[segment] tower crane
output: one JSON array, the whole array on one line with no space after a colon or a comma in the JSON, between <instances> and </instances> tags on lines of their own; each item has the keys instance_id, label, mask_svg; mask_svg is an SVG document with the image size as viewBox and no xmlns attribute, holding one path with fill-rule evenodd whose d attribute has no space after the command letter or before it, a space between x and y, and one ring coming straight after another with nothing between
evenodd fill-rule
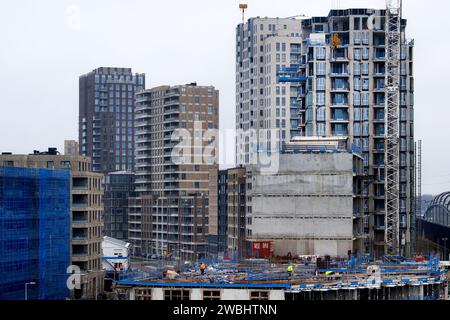
<instances>
[{"instance_id":1,"label":"tower crane","mask_svg":"<svg viewBox=\"0 0 450 320\"><path fill-rule=\"evenodd\" d=\"M242 14L242 21L244 25L245 23L245 12L248 8L248 4L244 3L240 3L239 6L240 10L241 8Z\"/></svg>"},{"instance_id":2,"label":"tower crane","mask_svg":"<svg viewBox=\"0 0 450 320\"><path fill-rule=\"evenodd\" d=\"M386 50L385 99L386 103L385 108L385 201L385 255L399 255L401 245L400 240L399 219L400 221L399 198L399 118L400 94L400 57L402 41L401 25L402 5L402 0L386 0L385 39Z\"/></svg>"}]
</instances>

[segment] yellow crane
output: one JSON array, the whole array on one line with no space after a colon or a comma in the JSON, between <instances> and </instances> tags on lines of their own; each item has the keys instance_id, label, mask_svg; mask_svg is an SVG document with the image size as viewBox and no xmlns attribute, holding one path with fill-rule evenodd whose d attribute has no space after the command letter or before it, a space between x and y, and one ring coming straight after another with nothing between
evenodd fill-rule
<instances>
[{"instance_id":1,"label":"yellow crane","mask_svg":"<svg viewBox=\"0 0 450 320\"><path fill-rule=\"evenodd\" d=\"M248 8L248 4L244 3L240 3L239 6L239 7L242 11L242 19L244 25L245 23L245 12Z\"/></svg>"},{"instance_id":2,"label":"yellow crane","mask_svg":"<svg viewBox=\"0 0 450 320\"><path fill-rule=\"evenodd\" d=\"M338 34L336 33L334 33L332 37L331 43L330 45L332 49L335 49L341 46L341 40Z\"/></svg>"}]
</instances>

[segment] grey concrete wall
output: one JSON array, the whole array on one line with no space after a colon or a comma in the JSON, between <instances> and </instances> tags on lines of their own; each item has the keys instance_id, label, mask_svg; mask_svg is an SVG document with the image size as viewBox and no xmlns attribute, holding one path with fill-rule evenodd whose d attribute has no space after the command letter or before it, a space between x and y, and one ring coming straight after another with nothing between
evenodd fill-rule
<instances>
[{"instance_id":1,"label":"grey concrete wall","mask_svg":"<svg viewBox=\"0 0 450 320\"><path fill-rule=\"evenodd\" d=\"M254 172L252 182L252 189L249 193L252 197L252 210L250 215L252 219L252 240L261 240L274 241L274 255L285 255L289 252L294 255L346 255L352 248L353 226L353 154L347 153L306 154L298 154L280 155L280 167L278 173L273 175L265 175Z\"/></svg>"}]
</instances>

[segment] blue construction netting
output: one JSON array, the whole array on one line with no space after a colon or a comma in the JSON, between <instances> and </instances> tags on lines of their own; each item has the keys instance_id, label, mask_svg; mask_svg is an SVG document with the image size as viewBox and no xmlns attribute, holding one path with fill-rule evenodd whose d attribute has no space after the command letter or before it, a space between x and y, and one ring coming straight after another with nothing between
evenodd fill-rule
<instances>
[{"instance_id":1,"label":"blue construction netting","mask_svg":"<svg viewBox=\"0 0 450 320\"><path fill-rule=\"evenodd\" d=\"M25 296L25 283L36 283L27 285L28 299L64 299L70 295L66 284L67 277L66 270L70 263L70 171L28 168L0 167L0 300L22 300Z\"/></svg>"}]
</instances>

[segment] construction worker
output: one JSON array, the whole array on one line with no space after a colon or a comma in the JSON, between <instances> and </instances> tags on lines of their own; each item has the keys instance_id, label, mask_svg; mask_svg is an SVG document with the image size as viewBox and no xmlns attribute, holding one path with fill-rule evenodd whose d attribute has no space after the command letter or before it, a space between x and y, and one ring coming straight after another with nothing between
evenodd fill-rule
<instances>
[{"instance_id":1,"label":"construction worker","mask_svg":"<svg viewBox=\"0 0 450 320\"><path fill-rule=\"evenodd\" d=\"M204 263L202 262L200 266L201 275L204 275L205 269L206 267Z\"/></svg>"},{"instance_id":2,"label":"construction worker","mask_svg":"<svg viewBox=\"0 0 450 320\"><path fill-rule=\"evenodd\" d=\"M288 275L290 277L292 276L294 269L292 265L293 264L290 264L287 269Z\"/></svg>"},{"instance_id":3,"label":"construction worker","mask_svg":"<svg viewBox=\"0 0 450 320\"><path fill-rule=\"evenodd\" d=\"M325 274L327 276L327 280L333 280L335 272L331 271L326 271Z\"/></svg>"}]
</instances>

